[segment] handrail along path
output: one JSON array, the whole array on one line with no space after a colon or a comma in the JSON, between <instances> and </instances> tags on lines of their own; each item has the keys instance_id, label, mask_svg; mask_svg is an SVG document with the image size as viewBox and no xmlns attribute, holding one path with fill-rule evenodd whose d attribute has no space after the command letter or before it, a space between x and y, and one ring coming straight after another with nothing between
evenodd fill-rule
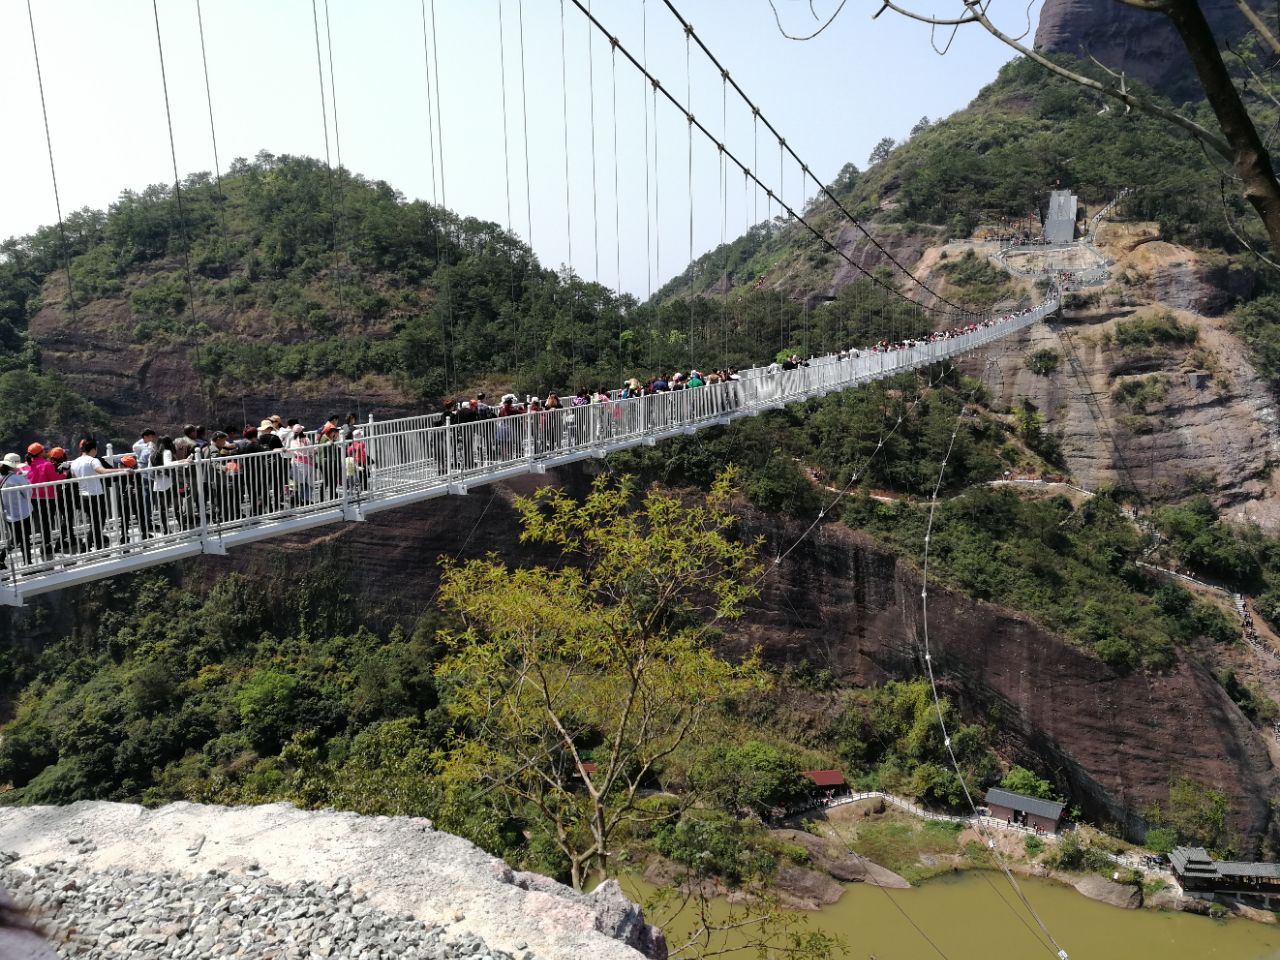
<instances>
[{"instance_id":1,"label":"handrail along path","mask_svg":"<svg viewBox=\"0 0 1280 960\"><path fill-rule=\"evenodd\" d=\"M888 350L872 349L822 357L794 370L749 369L736 380L665 393L463 423L442 423L437 414L370 423L363 438L248 454L202 458L125 473L26 486L32 507L28 548L10 542L7 569L0 571L0 604L20 606L27 597L203 554L224 554L231 548L332 523L362 520L375 513L443 496L465 494L470 488L670 438L876 381L977 350L1042 320L1058 309L1056 294L1039 305L969 331Z\"/></svg>"}]
</instances>

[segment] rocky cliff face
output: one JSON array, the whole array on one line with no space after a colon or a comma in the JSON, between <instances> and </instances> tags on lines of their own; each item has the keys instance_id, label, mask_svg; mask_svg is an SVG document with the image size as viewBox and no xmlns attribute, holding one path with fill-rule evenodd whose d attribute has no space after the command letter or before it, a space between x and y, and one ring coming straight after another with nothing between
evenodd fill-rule
<instances>
[{"instance_id":1,"label":"rocky cliff face","mask_svg":"<svg viewBox=\"0 0 1280 960\"><path fill-rule=\"evenodd\" d=\"M97 404L108 415L114 434L127 437L148 426L176 434L184 422L205 423L211 430L234 424L255 423L268 413L298 417L308 426L319 426L328 415L355 412L362 419L372 411L382 419L423 412L421 402L402 393L387 378L368 376L357 383L334 378L298 382L281 376L235 392L234 396L219 390L201 391L202 378L195 368L201 342L141 339L132 335L136 320L126 300L98 300L82 305L74 321L65 311L46 305L30 321L30 335L39 345L44 368L59 373L74 391ZM270 317L261 311L234 316L230 311L202 310L202 318L214 331L256 331L252 341L265 345L275 335Z\"/></svg>"},{"instance_id":2,"label":"rocky cliff face","mask_svg":"<svg viewBox=\"0 0 1280 960\"><path fill-rule=\"evenodd\" d=\"M1142 10L1115 0L1045 0L1035 38L1035 49L1053 53L1065 53L1086 59L1091 55L1108 67L1145 82L1175 102L1202 98L1203 94L1180 39L1163 14ZM1249 25L1232 0L1200 0L1200 5L1221 46L1229 40L1245 36Z\"/></svg>"},{"instance_id":3,"label":"rocky cliff face","mask_svg":"<svg viewBox=\"0 0 1280 960\"><path fill-rule=\"evenodd\" d=\"M936 588L929 590L929 638L935 666L947 691L970 715L991 723L1009 757L1038 758L1056 769L1087 817L1141 831L1141 813L1156 801L1166 803L1170 778L1185 775L1224 789L1232 799L1232 824L1251 849L1274 829L1268 799L1280 782L1262 739L1201 663L1185 654L1168 674L1118 674L1100 661L1011 611ZM919 574L841 524L821 527L768 584L740 640L759 642L771 657L816 661L854 685L875 683L924 674Z\"/></svg>"},{"instance_id":4,"label":"rocky cliff face","mask_svg":"<svg viewBox=\"0 0 1280 960\"><path fill-rule=\"evenodd\" d=\"M1248 349L1232 332L1222 310L1246 293L1243 277L1207 263L1191 250L1156 239L1153 225L1127 226L1100 230L1102 248L1115 259L1112 285L1085 298L1069 299L1061 319L1036 326L969 361L965 371L984 380L996 407L1008 407L1024 396L1036 404L1062 442L1066 468L1079 484L1091 490L1108 483L1137 490L1152 500L1172 500L1204 491L1230 516L1258 523L1269 532L1280 531L1280 498L1272 473L1280 454L1280 436L1275 399L1248 361ZM1155 318L1174 321L1195 338L1187 342L1121 343L1125 327ZM1029 353L1048 350L1057 356L1057 368L1046 374L1034 373L1026 363Z\"/></svg>"},{"instance_id":5,"label":"rocky cliff face","mask_svg":"<svg viewBox=\"0 0 1280 960\"><path fill-rule=\"evenodd\" d=\"M973 716L987 719L998 731L1004 751L1011 757L1038 758L1056 768L1087 816L1139 829L1142 811L1156 801L1166 803L1171 776L1186 776L1224 787L1232 798L1232 822L1247 848L1256 848L1273 828L1268 800L1280 784L1262 739L1199 661L1185 656L1168 675L1120 674L1037 625L1005 609L935 589L930 599L930 640L948 692ZM758 643L772 662L807 662L830 669L845 683L862 685L921 675L923 669L918 575L873 543L841 525L832 523L816 530L763 585L763 595L729 643L737 650ZM337 529L323 538L332 556L346 565L354 591L395 618L411 616L430 605L436 587L438 555L469 557L497 551L511 564L543 559L517 543L517 526L507 487L412 507ZM313 562L313 541L300 537L222 559L208 558L193 568L200 577L245 567L279 579L281 548L289 565ZM748 525L771 543L790 543L802 531L776 518L752 515ZM522 483L561 482L578 489L587 479L580 469Z\"/></svg>"}]
</instances>

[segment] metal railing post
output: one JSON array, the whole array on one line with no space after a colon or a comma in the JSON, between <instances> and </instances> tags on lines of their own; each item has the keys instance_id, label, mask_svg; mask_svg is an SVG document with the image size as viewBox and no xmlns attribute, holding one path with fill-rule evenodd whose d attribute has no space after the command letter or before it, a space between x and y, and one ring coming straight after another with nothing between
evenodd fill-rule
<instances>
[{"instance_id":1,"label":"metal railing post","mask_svg":"<svg viewBox=\"0 0 1280 960\"><path fill-rule=\"evenodd\" d=\"M193 471L197 497L197 508L199 528L199 537L201 544L202 552L211 554L224 555L226 551L219 538L219 542L215 544L210 538L208 507L204 468L208 461L200 456L197 451L196 457L192 462Z\"/></svg>"}]
</instances>

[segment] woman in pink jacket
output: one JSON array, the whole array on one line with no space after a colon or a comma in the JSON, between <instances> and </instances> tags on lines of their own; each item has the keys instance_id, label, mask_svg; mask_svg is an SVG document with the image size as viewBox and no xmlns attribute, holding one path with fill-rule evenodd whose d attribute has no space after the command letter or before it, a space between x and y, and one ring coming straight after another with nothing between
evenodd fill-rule
<instances>
[{"instance_id":1,"label":"woman in pink jacket","mask_svg":"<svg viewBox=\"0 0 1280 960\"><path fill-rule=\"evenodd\" d=\"M45 448L38 441L29 445L27 451L26 476L32 487L33 520L41 538L41 549L44 560L49 561L53 558L54 545L53 530L57 528L57 488L51 485L63 478L52 461L45 456Z\"/></svg>"}]
</instances>

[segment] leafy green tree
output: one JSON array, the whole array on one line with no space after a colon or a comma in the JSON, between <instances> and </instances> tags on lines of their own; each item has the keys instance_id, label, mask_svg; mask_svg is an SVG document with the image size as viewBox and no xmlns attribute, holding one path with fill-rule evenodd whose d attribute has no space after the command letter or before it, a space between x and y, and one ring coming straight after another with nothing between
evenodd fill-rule
<instances>
[{"instance_id":1,"label":"leafy green tree","mask_svg":"<svg viewBox=\"0 0 1280 960\"><path fill-rule=\"evenodd\" d=\"M606 875L618 829L649 817L672 818L677 812L646 812L638 803L642 785L658 783L665 761L706 737L706 716L720 704L766 686L765 677L753 658L734 665L716 656L708 639L710 623L740 617L760 570L754 543L736 540L730 502L735 474L726 470L703 501L691 505L652 488L638 498L632 480L598 480L581 503L551 487L517 503L523 526L522 541L559 550L572 565L510 569L495 557L446 568L440 597L467 627L439 636L446 655L437 672L461 735L443 766L447 783L476 785L506 800L514 814L536 819L567 860L574 887Z\"/></svg>"},{"instance_id":2,"label":"leafy green tree","mask_svg":"<svg viewBox=\"0 0 1280 960\"><path fill-rule=\"evenodd\" d=\"M242 728L256 747L265 752L276 752L287 738L294 722L299 689L297 677L274 670L260 670L240 690L237 699Z\"/></svg>"},{"instance_id":3,"label":"leafy green tree","mask_svg":"<svg viewBox=\"0 0 1280 960\"><path fill-rule=\"evenodd\" d=\"M1176 829L1165 827L1156 827L1148 830L1145 835L1144 845L1156 853L1169 854L1178 844L1178 835Z\"/></svg>"},{"instance_id":4,"label":"leafy green tree","mask_svg":"<svg viewBox=\"0 0 1280 960\"><path fill-rule=\"evenodd\" d=\"M1165 820L1182 842L1202 846L1214 851L1226 851L1231 843L1228 821L1228 801L1225 792L1187 777L1176 777L1170 783L1168 804L1165 814Z\"/></svg>"},{"instance_id":5,"label":"leafy green tree","mask_svg":"<svg viewBox=\"0 0 1280 960\"><path fill-rule=\"evenodd\" d=\"M743 743L719 749L698 762L693 779L705 797L732 815L745 811L762 816L805 795L812 782L803 776L801 765L792 757L775 747L755 740L749 740Z\"/></svg>"},{"instance_id":6,"label":"leafy green tree","mask_svg":"<svg viewBox=\"0 0 1280 960\"><path fill-rule=\"evenodd\" d=\"M893 151L896 145L896 141L890 137L884 137L875 145L870 154L868 160L868 166L874 166L889 158Z\"/></svg>"},{"instance_id":7,"label":"leafy green tree","mask_svg":"<svg viewBox=\"0 0 1280 960\"><path fill-rule=\"evenodd\" d=\"M1002 778L1000 787L1022 795L1044 799L1053 799L1055 795L1052 783L1035 775L1032 771L1020 766L1014 766Z\"/></svg>"}]
</instances>

